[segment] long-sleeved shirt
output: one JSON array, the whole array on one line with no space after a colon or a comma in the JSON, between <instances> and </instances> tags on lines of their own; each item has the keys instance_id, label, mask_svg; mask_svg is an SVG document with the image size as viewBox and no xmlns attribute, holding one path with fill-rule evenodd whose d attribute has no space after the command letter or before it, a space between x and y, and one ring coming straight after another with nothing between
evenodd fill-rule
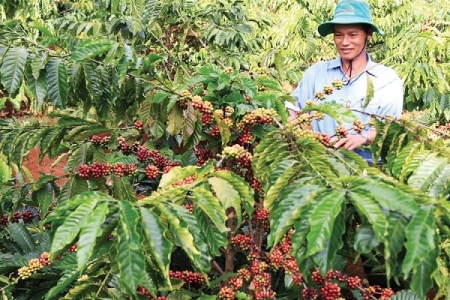
<instances>
[{"instance_id":1,"label":"long-sleeved shirt","mask_svg":"<svg viewBox=\"0 0 450 300\"><path fill-rule=\"evenodd\" d=\"M373 62L367 54L368 61L365 72L348 82L344 83L343 88L339 90L335 89L331 95L327 95L325 101L330 101L334 100L351 109L355 109L384 116L391 115L395 117L399 117L403 109L403 82L392 68ZM298 110L306 106L305 102L309 99L314 99L316 92L323 91L325 85L330 85L333 79L346 80L345 72L343 69L340 56L333 60L320 62L307 69L302 79L292 94L296 101L296 106L291 103L287 102L286 105L288 109ZM326 114L324 119L319 121L313 119L312 124L313 130L326 133L330 136L334 134L338 123ZM374 92L373 97L364 109L366 99L368 84L368 76L372 80ZM370 116L365 114L354 112L357 118L365 124L369 122ZM345 129L353 128L353 124L348 123L346 124L341 124ZM352 129L348 134L356 134ZM370 130L367 125L365 130Z\"/></svg>"}]
</instances>

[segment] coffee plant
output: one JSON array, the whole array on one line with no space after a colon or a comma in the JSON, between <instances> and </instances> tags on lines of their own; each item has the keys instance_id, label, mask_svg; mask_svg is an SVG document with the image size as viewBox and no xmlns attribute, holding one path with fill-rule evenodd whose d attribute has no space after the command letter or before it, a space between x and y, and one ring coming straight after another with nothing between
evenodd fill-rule
<instances>
[{"instance_id":1,"label":"coffee plant","mask_svg":"<svg viewBox=\"0 0 450 300\"><path fill-rule=\"evenodd\" d=\"M439 13L445 21L448 4L443 0L438 13L423 1L373 2L374 14L388 35L375 38L369 50L375 59L395 67L405 80L407 108L429 106L427 113L406 113L399 119L372 114L370 125L377 127L377 137L370 147L375 165L371 166L354 152L333 149L334 141L369 125L355 118L352 110L335 102L320 101L344 84L338 79L325 86L290 123L284 102L293 100L288 94L308 64L335 56L331 42L315 38L312 28L330 15L334 1L166 1L94 1L54 2L45 0L19 1L0 1L0 86L2 95L0 105L7 108L0 120L0 289L3 299L417 299L449 296L450 232L448 127L446 51L447 23L428 16ZM40 163L52 158L55 166L63 166L63 175L42 172L36 180L26 162L28 154L38 147ZM326 114L341 123L333 137L311 131L311 119L322 119ZM382 273L384 279L375 282L370 271ZM351 272L357 267L364 268L362 276ZM410 7L423 8L410 15ZM372 97L368 86L367 101Z\"/></svg>"}]
</instances>

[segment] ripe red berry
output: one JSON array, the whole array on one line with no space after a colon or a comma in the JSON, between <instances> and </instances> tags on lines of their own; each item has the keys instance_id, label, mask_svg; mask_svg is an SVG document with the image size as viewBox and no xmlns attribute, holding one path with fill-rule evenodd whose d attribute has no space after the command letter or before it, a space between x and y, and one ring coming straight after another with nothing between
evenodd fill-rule
<instances>
[{"instance_id":1,"label":"ripe red berry","mask_svg":"<svg viewBox=\"0 0 450 300\"><path fill-rule=\"evenodd\" d=\"M148 179L152 180L156 179L159 175L159 171L158 167L157 167L153 165L148 165L146 168L146 175Z\"/></svg>"}]
</instances>

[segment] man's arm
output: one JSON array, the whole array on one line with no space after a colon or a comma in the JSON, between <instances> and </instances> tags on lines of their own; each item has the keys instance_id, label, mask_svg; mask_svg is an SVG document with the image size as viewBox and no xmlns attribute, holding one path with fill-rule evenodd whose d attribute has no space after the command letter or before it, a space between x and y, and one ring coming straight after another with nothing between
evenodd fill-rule
<instances>
[{"instance_id":1,"label":"man's arm","mask_svg":"<svg viewBox=\"0 0 450 300\"><path fill-rule=\"evenodd\" d=\"M403 87L403 83L399 77L394 73L393 79L386 85L383 88L380 92L382 101L378 112L377 113L381 116L388 116L390 115L398 118L401 114L403 110L403 98L404 94ZM371 128L364 130L362 134L350 135L340 140L335 144L335 148L343 148L349 150L353 150L363 145L369 145L374 141L376 136L376 132L375 128Z\"/></svg>"}]
</instances>

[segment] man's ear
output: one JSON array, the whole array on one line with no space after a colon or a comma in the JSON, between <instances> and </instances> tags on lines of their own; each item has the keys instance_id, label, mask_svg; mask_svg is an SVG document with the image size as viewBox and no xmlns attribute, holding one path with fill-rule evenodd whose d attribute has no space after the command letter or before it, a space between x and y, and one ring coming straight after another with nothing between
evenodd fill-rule
<instances>
[{"instance_id":1,"label":"man's ear","mask_svg":"<svg viewBox=\"0 0 450 300\"><path fill-rule=\"evenodd\" d=\"M372 27L367 31L366 39L368 43L368 41L370 41L373 35L374 31Z\"/></svg>"}]
</instances>

